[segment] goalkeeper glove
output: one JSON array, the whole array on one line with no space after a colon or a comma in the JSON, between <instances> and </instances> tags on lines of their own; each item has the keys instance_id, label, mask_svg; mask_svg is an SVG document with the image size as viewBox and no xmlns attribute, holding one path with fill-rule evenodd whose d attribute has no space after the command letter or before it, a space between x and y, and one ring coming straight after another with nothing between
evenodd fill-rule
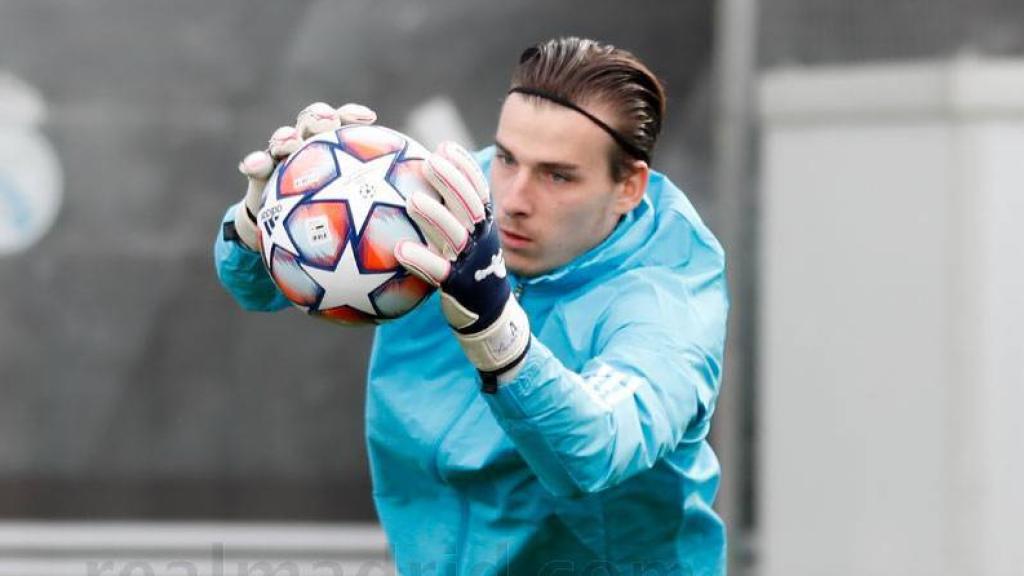
<instances>
[{"instance_id":1,"label":"goalkeeper glove","mask_svg":"<svg viewBox=\"0 0 1024 576\"><path fill-rule=\"evenodd\" d=\"M429 248L412 241L401 241L395 248L396 259L411 272L440 289L442 311L468 358L482 375L485 392L496 392L498 375L508 379L517 372L528 351L531 335L527 316L512 294L501 250L497 226L493 223L488 183L472 156L464 148L452 143L444 143L428 159L425 174L440 196L440 201L420 191L407 197L406 210L428 238Z\"/></svg>"},{"instance_id":2,"label":"goalkeeper glove","mask_svg":"<svg viewBox=\"0 0 1024 576\"><path fill-rule=\"evenodd\" d=\"M234 225L239 239L244 246L254 251L258 249L258 232L256 216L261 203L263 189L277 164L300 148L304 140L320 133L337 129L344 124L372 124L376 119L376 114L365 106L350 103L336 109L322 102L316 102L308 106L299 113L295 126L282 126L273 133L265 150L251 152L240 162L238 169L249 181L243 200L236 207Z\"/></svg>"}]
</instances>

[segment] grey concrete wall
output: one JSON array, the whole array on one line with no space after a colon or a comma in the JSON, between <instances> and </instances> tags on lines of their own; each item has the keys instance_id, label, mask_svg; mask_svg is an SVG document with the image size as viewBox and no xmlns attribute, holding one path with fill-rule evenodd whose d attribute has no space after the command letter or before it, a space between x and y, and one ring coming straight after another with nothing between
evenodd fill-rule
<instances>
[{"instance_id":1,"label":"grey concrete wall","mask_svg":"<svg viewBox=\"0 0 1024 576\"><path fill-rule=\"evenodd\" d=\"M870 0L855 2L840 0L773 0L762 4L760 11L760 61L765 67L901 60L935 59L965 53L978 55L1003 56L1024 54L1024 4L1015 0Z\"/></svg>"}]
</instances>

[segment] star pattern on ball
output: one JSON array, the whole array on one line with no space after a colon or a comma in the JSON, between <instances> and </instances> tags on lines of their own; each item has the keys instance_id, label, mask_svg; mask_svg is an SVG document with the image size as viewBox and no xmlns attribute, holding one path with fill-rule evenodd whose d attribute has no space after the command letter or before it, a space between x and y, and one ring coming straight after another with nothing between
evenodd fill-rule
<instances>
[{"instance_id":1,"label":"star pattern on ball","mask_svg":"<svg viewBox=\"0 0 1024 576\"><path fill-rule=\"evenodd\" d=\"M396 272L376 273L364 273L359 270L354 253L354 249L350 241L346 246L334 269L326 269L300 264L303 270L318 284L324 289L324 294L318 307L319 310L327 310L343 306L348 306L371 315L377 314L370 297L371 293L395 276ZM331 277L346 278L344 283L338 282Z\"/></svg>"},{"instance_id":2,"label":"star pattern on ball","mask_svg":"<svg viewBox=\"0 0 1024 576\"><path fill-rule=\"evenodd\" d=\"M315 194L311 200L342 200L347 202L352 216L352 225L358 235L362 231L364 224L375 204L383 204L404 207L406 199L387 181L387 177L398 156L397 152L387 154L365 162L340 149L335 149L335 155L340 171L340 176Z\"/></svg>"},{"instance_id":3,"label":"star pattern on ball","mask_svg":"<svg viewBox=\"0 0 1024 576\"><path fill-rule=\"evenodd\" d=\"M292 211L303 201L302 195L280 198L275 206L280 209L270 229L270 236L263 244L263 254L265 262L272 262L273 247L277 246L297 256L299 252L289 234L285 224ZM265 232L267 226L263 224ZM275 209L273 206L267 209Z\"/></svg>"}]
</instances>

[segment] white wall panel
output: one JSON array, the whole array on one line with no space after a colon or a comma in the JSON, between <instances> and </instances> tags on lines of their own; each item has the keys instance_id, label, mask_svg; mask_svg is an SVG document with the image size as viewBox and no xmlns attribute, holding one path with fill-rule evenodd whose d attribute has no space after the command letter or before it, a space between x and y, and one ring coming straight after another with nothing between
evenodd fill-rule
<instances>
[{"instance_id":1,"label":"white wall panel","mask_svg":"<svg viewBox=\"0 0 1024 576\"><path fill-rule=\"evenodd\" d=\"M1024 428L1017 417L1024 385L1024 225L1024 65L1010 62L959 62L770 72L762 79L763 161L762 383L762 544L765 575L1017 574L1024 570L1020 525L1024 510L1017 486L1024 486Z\"/></svg>"}]
</instances>

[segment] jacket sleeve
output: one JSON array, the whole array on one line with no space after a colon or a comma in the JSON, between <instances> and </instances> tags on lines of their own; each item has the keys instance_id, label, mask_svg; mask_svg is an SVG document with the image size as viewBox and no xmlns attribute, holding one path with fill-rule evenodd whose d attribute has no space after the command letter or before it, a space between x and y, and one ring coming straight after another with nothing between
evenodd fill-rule
<instances>
[{"instance_id":1,"label":"jacket sleeve","mask_svg":"<svg viewBox=\"0 0 1024 576\"><path fill-rule=\"evenodd\" d=\"M706 436L717 396L722 366L728 302L721 270L682 286L669 272L649 269L633 271L614 282L614 299L592 326L566 326L569 332L594 329L594 357L577 373L566 368L535 336L524 366L515 377L486 398L496 418L544 486L554 494L563 496L602 491L654 466L659 459L683 443L701 442Z\"/></svg>"},{"instance_id":2,"label":"jacket sleeve","mask_svg":"<svg viewBox=\"0 0 1024 576\"><path fill-rule=\"evenodd\" d=\"M264 266L260 255L237 242L223 239L222 226L217 233L214 249L214 261L217 275L222 285L243 309L254 311L274 311L288 306L289 302L273 283ZM223 219L223 223L234 221L235 207L231 205Z\"/></svg>"}]
</instances>

